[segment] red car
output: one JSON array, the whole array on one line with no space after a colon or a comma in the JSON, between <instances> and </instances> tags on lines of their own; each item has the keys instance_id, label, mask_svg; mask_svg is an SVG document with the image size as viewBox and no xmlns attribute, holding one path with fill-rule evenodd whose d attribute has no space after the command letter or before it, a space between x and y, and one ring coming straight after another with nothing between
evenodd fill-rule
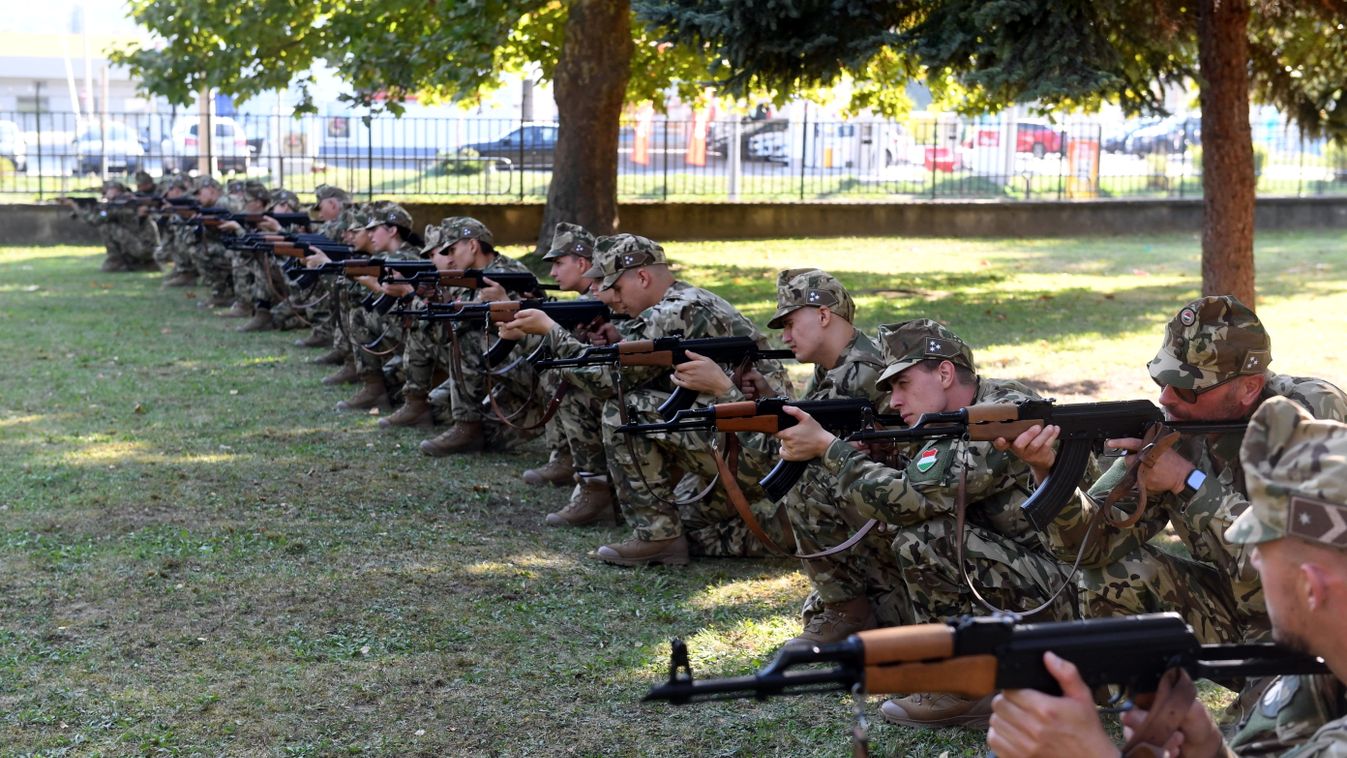
<instances>
[{"instance_id":1,"label":"red car","mask_svg":"<svg viewBox=\"0 0 1347 758\"><path fill-rule=\"evenodd\" d=\"M1016 152L1030 153L1035 157L1040 158L1049 153L1063 154L1064 139L1063 132L1052 126L1045 123L1030 121L1019 121L1017 125ZM995 147L1000 143L1000 129L995 126L978 126L967 147Z\"/></svg>"}]
</instances>

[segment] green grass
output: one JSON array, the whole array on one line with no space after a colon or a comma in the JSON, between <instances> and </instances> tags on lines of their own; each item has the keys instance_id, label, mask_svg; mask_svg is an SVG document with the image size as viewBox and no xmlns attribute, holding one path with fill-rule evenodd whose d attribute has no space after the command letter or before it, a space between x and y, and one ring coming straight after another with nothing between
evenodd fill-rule
<instances>
[{"instance_id":1,"label":"green grass","mask_svg":"<svg viewBox=\"0 0 1347 758\"><path fill-rule=\"evenodd\" d=\"M806 582L790 562L707 560L684 570L621 570L588 561L584 554L622 530L548 530L541 516L563 504L565 492L522 487L517 473L544 458L537 443L516 454L430 460L416 453L417 432L380 433L372 416L339 414L331 408L346 393L317 384L323 372L285 334L238 334L180 290L160 290L154 274L98 274L99 254L93 248L0 248L0 386L0 583L6 600L0 630L0 755L846 755L850 703L843 695L682 707L641 705L639 695L666 674L668 637L688 639L698 676L746 674L794 632ZM1197 290L1198 241L1189 235L1148 237L997 241L860 239L669 244L684 277L716 289L761 323L771 311L776 269L811 264L832 269L856 292L862 326L925 315L945 321L974 345L986 375L1025 378L1063 399L1149 397L1155 392L1144 372L1166 318ZM1263 235L1259 240L1260 310L1274 338L1277 370L1342 379L1340 352L1318 348L1343 333L1347 260L1336 233ZM876 725L876 754L976 754L982 741L967 731L917 732Z\"/></svg>"}]
</instances>

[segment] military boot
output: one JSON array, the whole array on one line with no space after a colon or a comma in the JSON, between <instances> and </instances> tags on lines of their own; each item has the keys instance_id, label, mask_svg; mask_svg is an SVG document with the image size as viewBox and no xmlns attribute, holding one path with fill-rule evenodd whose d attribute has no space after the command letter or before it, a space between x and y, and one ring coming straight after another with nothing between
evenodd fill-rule
<instances>
[{"instance_id":1,"label":"military boot","mask_svg":"<svg viewBox=\"0 0 1347 758\"><path fill-rule=\"evenodd\" d=\"M175 274L164 281L162 286L166 288L181 287L192 287L196 285L197 279L195 274L185 272L181 272Z\"/></svg>"},{"instance_id":2,"label":"military boot","mask_svg":"<svg viewBox=\"0 0 1347 758\"><path fill-rule=\"evenodd\" d=\"M390 429L398 427L409 427L430 428L433 424L432 412L425 392L409 392L404 392L404 403L399 409L389 416L381 418L378 423L381 428Z\"/></svg>"},{"instance_id":3,"label":"military boot","mask_svg":"<svg viewBox=\"0 0 1347 758\"><path fill-rule=\"evenodd\" d=\"M337 404L337 410L347 411L352 410L366 411L377 407L382 410L389 409L390 403L382 374L378 371L371 371L358 376L363 384L354 396Z\"/></svg>"},{"instance_id":4,"label":"military boot","mask_svg":"<svg viewBox=\"0 0 1347 758\"><path fill-rule=\"evenodd\" d=\"M275 329L276 325L272 318L270 309L259 308L256 309L252 318L246 323L236 328L236 331L243 332L250 332L270 330Z\"/></svg>"},{"instance_id":5,"label":"military boot","mask_svg":"<svg viewBox=\"0 0 1347 758\"><path fill-rule=\"evenodd\" d=\"M344 384L352 384L357 382L360 377L353 362L348 360L344 363L338 371L325 377L321 380L322 384L330 386Z\"/></svg>"},{"instance_id":6,"label":"military boot","mask_svg":"<svg viewBox=\"0 0 1347 758\"><path fill-rule=\"evenodd\" d=\"M250 307L235 299L228 310L215 314L219 317L224 318L246 318L251 316L253 311Z\"/></svg>"},{"instance_id":7,"label":"military boot","mask_svg":"<svg viewBox=\"0 0 1347 758\"><path fill-rule=\"evenodd\" d=\"M419 446L422 453L432 457L442 457L458 453L480 449L483 444L483 424L479 421L456 421L449 430L433 438L422 441Z\"/></svg>"},{"instance_id":8,"label":"military boot","mask_svg":"<svg viewBox=\"0 0 1347 758\"><path fill-rule=\"evenodd\" d=\"M107 256L99 269L103 272L124 272L129 270L127 264L120 259Z\"/></svg>"},{"instance_id":9,"label":"military boot","mask_svg":"<svg viewBox=\"0 0 1347 758\"><path fill-rule=\"evenodd\" d=\"M636 537L620 543L601 546L591 555L604 563L626 566L667 565L687 565L689 561L688 543L684 535L680 535L674 538L652 541L642 540Z\"/></svg>"},{"instance_id":10,"label":"military boot","mask_svg":"<svg viewBox=\"0 0 1347 758\"><path fill-rule=\"evenodd\" d=\"M308 362L319 365L341 365L347 362L350 357L350 353L340 348L333 348L323 355L310 359Z\"/></svg>"},{"instance_id":11,"label":"military boot","mask_svg":"<svg viewBox=\"0 0 1347 758\"><path fill-rule=\"evenodd\" d=\"M562 452L554 455L547 463L540 467L524 471L522 476L523 482L536 486L542 486L548 484L555 486L563 486L576 480L571 456L569 452Z\"/></svg>"},{"instance_id":12,"label":"military boot","mask_svg":"<svg viewBox=\"0 0 1347 758\"><path fill-rule=\"evenodd\" d=\"M877 627L878 623L868 598L860 597L846 601L826 604L822 611L811 617L805 625L802 634L787 641L784 645L815 645L841 641L853 633Z\"/></svg>"},{"instance_id":13,"label":"military boot","mask_svg":"<svg viewBox=\"0 0 1347 758\"><path fill-rule=\"evenodd\" d=\"M566 506L560 511L548 514L545 520L547 525L557 527L598 525L611 526L616 524L612 489L606 476L586 476L577 477L578 481Z\"/></svg>"},{"instance_id":14,"label":"military boot","mask_svg":"<svg viewBox=\"0 0 1347 758\"><path fill-rule=\"evenodd\" d=\"M214 294L209 299L198 301L198 307L203 308L216 308L230 306L234 301L233 296L222 294Z\"/></svg>"},{"instance_id":15,"label":"military boot","mask_svg":"<svg viewBox=\"0 0 1347 758\"><path fill-rule=\"evenodd\" d=\"M323 335L317 332L313 332L306 337L294 340L293 344L298 347L319 348L331 345L332 339L330 335Z\"/></svg>"},{"instance_id":16,"label":"military boot","mask_svg":"<svg viewBox=\"0 0 1347 758\"><path fill-rule=\"evenodd\" d=\"M938 728L956 726L985 730L989 725L993 695L989 695L979 698L973 698L943 693L918 693L886 701L881 706L881 716L888 723L923 728Z\"/></svg>"}]
</instances>

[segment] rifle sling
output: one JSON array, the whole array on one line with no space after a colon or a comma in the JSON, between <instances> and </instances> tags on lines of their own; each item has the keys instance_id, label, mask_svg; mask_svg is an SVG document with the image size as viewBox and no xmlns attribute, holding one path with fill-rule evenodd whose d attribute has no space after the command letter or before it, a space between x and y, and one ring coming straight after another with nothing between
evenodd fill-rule
<instances>
[{"instance_id":1,"label":"rifle sling","mask_svg":"<svg viewBox=\"0 0 1347 758\"><path fill-rule=\"evenodd\" d=\"M654 499L663 505L675 508L694 503L701 500L712 492L720 479L719 472L702 491L684 500L663 498L655 489L646 476L643 468L636 466L642 484ZM613 381L616 388L616 399L618 406L620 423L625 426L630 422L619 365L615 363L609 366ZM640 457L635 448L633 440L634 435L624 434L626 448L633 462L639 461Z\"/></svg>"},{"instance_id":2,"label":"rifle sling","mask_svg":"<svg viewBox=\"0 0 1347 758\"><path fill-rule=\"evenodd\" d=\"M553 418L571 387L569 382L562 380L557 389L548 402L541 419L536 423L528 425L521 425L514 423L513 419L517 418L527 410L529 404L525 403L519 410L507 416L499 405L494 392L494 381L492 372L487 371L487 396L493 412L498 419L511 428L521 431L530 431L543 427Z\"/></svg>"},{"instance_id":3,"label":"rifle sling","mask_svg":"<svg viewBox=\"0 0 1347 758\"><path fill-rule=\"evenodd\" d=\"M844 541L830 548L813 553L805 554L797 553L794 557L804 560L816 560L843 552L853 547L869 534L878 523L877 519L872 518L867 521L849 537Z\"/></svg>"},{"instance_id":4,"label":"rifle sling","mask_svg":"<svg viewBox=\"0 0 1347 758\"><path fill-rule=\"evenodd\" d=\"M1109 525L1119 529L1129 528L1137 523L1145 513L1150 494L1140 476L1142 466L1148 469L1153 467L1160 456L1174 446L1180 438L1180 433L1171 430L1162 423L1155 423L1148 428L1143 439L1146 444L1137 454L1128 455L1125 460L1127 469L1123 477L1109 492L1102 507L1103 513L1111 513L1114 505L1135 490L1137 494L1137 503L1135 511L1128 517L1121 520L1114 520L1111 516L1106 517Z\"/></svg>"},{"instance_id":5,"label":"rifle sling","mask_svg":"<svg viewBox=\"0 0 1347 758\"><path fill-rule=\"evenodd\" d=\"M1175 667L1166 672L1159 684L1145 720L1123 747L1120 754L1126 758L1157 758L1166 754L1163 747L1168 740L1179 728L1196 696L1196 688L1187 672L1183 668Z\"/></svg>"},{"instance_id":6,"label":"rifle sling","mask_svg":"<svg viewBox=\"0 0 1347 758\"><path fill-rule=\"evenodd\" d=\"M789 557L793 555L793 551L785 550L770 537L757 520L736 480L734 471L737 467L740 446L737 435L733 433L727 433L725 443L726 455L723 459L714 448L711 453L728 499L752 534L772 553Z\"/></svg>"}]
</instances>

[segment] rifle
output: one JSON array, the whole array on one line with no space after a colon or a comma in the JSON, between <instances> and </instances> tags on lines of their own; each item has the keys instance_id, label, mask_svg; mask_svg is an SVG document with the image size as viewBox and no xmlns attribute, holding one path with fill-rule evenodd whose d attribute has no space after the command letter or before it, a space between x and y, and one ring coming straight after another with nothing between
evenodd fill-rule
<instances>
[{"instance_id":1,"label":"rifle","mask_svg":"<svg viewBox=\"0 0 1347 758\"><path fill-rule=\"evenodd\" d=\"M871 401L860 398L845 398L795 401L783 396L756 400L712 405L704 408L677 411L667 422L649 424L629 423L618 427L616 431L633 434L711 430L726 432L758 432L770 434L795 426L798 422L794 417L784 412L785 406L792 406L807 413L825 428L840 436L871 428L877 423L901 425L901 415L876 414ZM788 461L781 459L759 483L772 501L779 501L792 489L809 465L809 461Z\"/></svg>"},{"instance_id":2,"label":"rifle","mask_svg":"<svg viewBox=\"0 0 1347 758\"><path fill-rule=\"evenodd\" d=\"M473 290L480 289L485 285L485 279L490 279L504 288L507 292L522 294L540 294L546 291L559 289L558 285L540 283L531 272L491 272L478 269L436 271L432 269L418 272L405 282L416 286L425 285L433 285L439 287L456 287Z\"/></svg>"},{"instance_id":3,"label":"rifle","mask_svg":"<svg viewBox=\"0 0 1347 758\"><path fill-rule=\"evenodd\" d=\"M688 361L687 352L695 352L721 364L740 365L768 359L794 359L794 351L783 349L762 349L750 336L738 336L692 339L684 339L680 334L648 340L624 341L613 345L587 347L579 355L569 358L554 358L535 361L537 368L563 368L602 365L641 366L675 366ZM670 397L657 409L662 419L669 421L679 411L691 408L698 394L681 387L675 387Z\"/></svg>"},{"instance_id":4,"label":"rifle","mask_svg":"<svg viewBox=\"0 0 1347 758\"><path fill-rule=\"evenodd\" d=\"M952 411L922 414L912 426L901 429L861 431L848 436L847 441L909 441L961 437L974 441L1011 440L1032 426L1056 425L1061 428L1059 448L1050 474L1020 507L1035 528L1043 530L1053 521L1072 496L1084 475L1092 454L1102 453L1104 440L1116 438L1143 438L1150 427L1157 424L1183 434L1224 434L1244 431L1248 421L1205 422L1167 421L1162 410L1151 401L1137 400L1057 405L1054 400L1028 400L1015 403L984 403Z\"/></svg>"},{"instance_id":5,"label":"rifle","mask_svg":"<svg viewBox=\"0 0 1347 758\"><path fill-rule=\"evenodd\" d=\"M308 288L322 276L344 275L349 266L370 266L371 258L357 258L355 249L346 245L335 244L328 247L316 246L333 260L313 268L296 267L286 273L295 287ZM302 257L309 254L306 247L301 251Z\"/></svg>"},{"instance_id":6,"label":"rifle","mask_svg":"<svg viewBox=\"0 0 1347 758\"><path fill-rule=\"evenodd\" d=\"M1194 679L1322 674L1329 671L1321 659L1270 643L1202 644L1178 614L1173 612L1077 621L1022 624L1013 616L964 617L944 623L921 624L862 631L841 642L815 646L792 645L781 648L772 661L751 676L696 681L691 674L686 645L679 639L672 640L669 681L652 688L643 700L684 704L695 701L769 697L858 688L866 694L940 692L979 698L1002 689L1032 689L1060 695L1060 686L1042 664L1043 653L1050 651L1076 665L1087 686L1117 685L1133 699L1144 703L1154 693L1166 671L1180 667ZM837 664L831 669L803 668L817 663Z\"/></svg>"},{"instance_id":7,"label":"rifle","mask_svg":"<svg viewBox=\"0 0 1347 758\"><path fill-rule=\"evenodd\" d=\"M536 299L464 304L460 305L429 303L424 311L394 311L395 315L409 316L432 321L489 321L493 323L504 323L512 320L518 311L528 309L541 310L555 322L569 331L583 325L624 319L628 317L613 313L605 304L595 300L547 301ZM486 352L487 366L494 368L503 363L517 344L516 340L498 339Z\"/></svg>"}]
</instances>

